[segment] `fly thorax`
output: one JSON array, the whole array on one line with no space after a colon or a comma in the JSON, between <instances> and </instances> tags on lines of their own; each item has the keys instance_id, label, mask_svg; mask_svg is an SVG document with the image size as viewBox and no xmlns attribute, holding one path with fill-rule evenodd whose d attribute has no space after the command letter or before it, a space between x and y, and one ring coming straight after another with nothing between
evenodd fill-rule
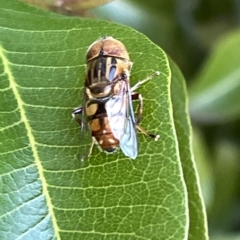
<instances>
[{"instance_id":1,"label":"fly thorax","mask_svg":"<svg viewBox=\"0 0 240 240\"><path fill-rule=\"evenodd\" d=\"M90 86L89 85L89 90L92 96L96 98L100 98L108 96L112 94L112 88L111 84L110 84L106 82L102 82L100 83L94 84Z\"/></svg>"}]
</instances>

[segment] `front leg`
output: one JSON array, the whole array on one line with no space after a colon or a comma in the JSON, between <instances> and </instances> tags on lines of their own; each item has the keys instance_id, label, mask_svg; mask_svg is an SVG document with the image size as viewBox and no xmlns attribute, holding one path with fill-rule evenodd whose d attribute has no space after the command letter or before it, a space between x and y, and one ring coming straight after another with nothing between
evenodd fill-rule
<instances>
[{"instance_id":1,"label":"front leg","mask_svg":"<svg viewBox=\"0 0 240 240\"><path fill-rule=\"evenodd\" d=\"M155 71L155 72L148 76L144 79L138 82L132 87L131 88L131 92L133 92L139 87L146 82L150 80L156 76L160 75L160 72L159 71Z\"/></svg>"}]
</instances>

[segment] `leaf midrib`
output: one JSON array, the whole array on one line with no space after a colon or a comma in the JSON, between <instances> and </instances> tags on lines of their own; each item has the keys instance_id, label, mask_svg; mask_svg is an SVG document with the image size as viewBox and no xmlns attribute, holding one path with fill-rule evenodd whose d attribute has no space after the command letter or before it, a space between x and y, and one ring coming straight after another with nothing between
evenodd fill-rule
<instances>
[{"instance_id":1,"label":"leaf midrib","mask_svg":"<svg viewBox=\"0 0 240 240\"><path fill-rule=\"evenodd\" d=\"M35 163L39 173L39 177L42 183L42 193L45 195L46 201L52 221L53 227L55 231L55 237L60 240L59 230L59 226L58 226L56 217L53 210L53 205L47 187L47 182L44 176L44 169L41 163L39 155L37 149L36 142L34 136L32 132L32 129L29 123L24 106L25 105L18 90L18 85L15 80L10 67L11 64L8 59L4 51L4 49L0 44L0 57L2 60L4 69L4 73L8 76L10 88L11 88L15 97L17 103L21 118L21 120L24 124L27 132L27 136L29 140L29 145L31 146Z\"/></svg>"}]
</instances>

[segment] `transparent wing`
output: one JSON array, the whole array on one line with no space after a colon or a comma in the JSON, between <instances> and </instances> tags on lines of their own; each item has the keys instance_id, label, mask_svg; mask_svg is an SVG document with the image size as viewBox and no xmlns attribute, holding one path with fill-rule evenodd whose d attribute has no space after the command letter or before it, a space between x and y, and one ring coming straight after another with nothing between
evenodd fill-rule
<instances>
[{"instance_id":1,"label":"transparent wing","mask_svg":"<svg viewBox=\"0 0 240 240\"><path fill-rule=\"evenodd\" d=\"M79 123L80 127L80 145L79 156L81 160L83 160L88 157L91 153L94 141L92 137L92 134L88 126L87 118L85 110L86 102L86 96L84 93L83 104L82 102L82 107L75 108L72 112L73 118Z\"/></svg>"},{"instance_id":2,"label":"transparent wing","mask_svg":"<svg viewBox=\"0 0 240 240\"><path fill-rule=\"evenodd\" d=\"M131 95L129 84L123 82L121 90L119 95L114 96L106 102L106 107L107 115L109 119L110 127L115 137L119 140L121 149L125 155L133 159L137 158L138 150L138 144L136 130L136 126L133 108L132 104Z\"/></svg>"}]
</instances>

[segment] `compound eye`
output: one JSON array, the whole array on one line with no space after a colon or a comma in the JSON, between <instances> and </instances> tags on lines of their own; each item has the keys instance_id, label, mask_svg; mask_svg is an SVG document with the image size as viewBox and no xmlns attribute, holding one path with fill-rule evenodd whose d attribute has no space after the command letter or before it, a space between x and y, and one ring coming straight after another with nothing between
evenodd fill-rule
<instances>
[{"instance_id":1,"label":"compound eye","mask_svg":"<svg viewBox=\"0 0 240 240\"><path fill-rule=\"evenodd\" d=\"M111 82L114 78L116 70L116 66L112 66L110 69L109 74L109 79Z\"/></svg>"}]
</instances>

